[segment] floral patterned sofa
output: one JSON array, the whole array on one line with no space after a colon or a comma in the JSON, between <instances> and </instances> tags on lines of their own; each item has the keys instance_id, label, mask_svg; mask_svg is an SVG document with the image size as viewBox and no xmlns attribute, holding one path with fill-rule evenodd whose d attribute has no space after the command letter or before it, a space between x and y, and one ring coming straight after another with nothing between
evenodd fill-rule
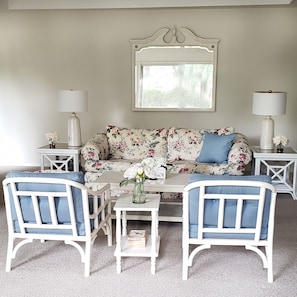
<instances>
[{"instance_id":1,"label":"floral patterned sofa","mask_svg":"<svg viewBox=\"0 0 297 297\"><path fill-rule=\"evenodd\" d=\"M251 161L252 153L246 137L240 133L234 133L234 129L230 127L226 128L212 129L190 129L173 127L156 129L143 129L123 128L109 125L104 132L99 133L93 136L85 145L82 150L82 158L86 182L92 182L106 171L110 170L123 172L133 164L147 157L162 157L167 159L167 172L180 173L198 173L216 175L242 175L248 163Z\"/></svg>"}]
</instances>

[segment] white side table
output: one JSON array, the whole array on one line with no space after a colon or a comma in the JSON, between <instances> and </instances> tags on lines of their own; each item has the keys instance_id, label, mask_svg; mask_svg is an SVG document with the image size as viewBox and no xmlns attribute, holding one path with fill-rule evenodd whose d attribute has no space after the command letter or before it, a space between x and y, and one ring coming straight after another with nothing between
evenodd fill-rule
<instances>
[{"instance_id":1,"label":"white side table","mask_svg":"<svg viewBox=\"0 0 297 297\"><path fill-rule=\"evenodd\" d=\"M131 195L123 195L118 198L114 207L114 209L116 212L116 247L115 254L117 262L117 273L121 273L121 257L151 257L151 273L155 274L156 257L158 257L159 251L160 241L160 237L158 233L158 214L160 202L160 194L146 194L146 203L140 204L136 204L132 203L132 199ZM146 246L141 248L136 247L132 247L128 245L127 229L127 211L132 212L136 211L147 212L151 212L151 234L147 236Z\"/></svg>"},{"instance_id":2,"label":"white side table","mask_svg":"<svg viewBox=\"0 0 297 297\"><path fill-rule=\"evenodd\" d=\"M289 147L285 148L283 153L278 153L274 150L262 150L257 146L252 147L254 162L254 175L265 174L271 176L274 185L278 193L290 193L295 201L297 198L297 190L296 186L297 170L297 151Z\"/></svg>"},{"instance_id":3,"label":"white side table","mask_svg":"<svg viewBox=\"0 0 297 297\"><path fill-rule=\"evenodd\" d=\"M67 143L57 143L55 148L49 148L49 145L43 146L37 149L37 153L39 153L41 158L41 170L45 169L46 165L49 165L50 170L61 170L70 171L70 163L73 163L73 171L79 171L80 159L80 155L81 147L75 148L70 148Z\"/></svg>"}]
</instances>

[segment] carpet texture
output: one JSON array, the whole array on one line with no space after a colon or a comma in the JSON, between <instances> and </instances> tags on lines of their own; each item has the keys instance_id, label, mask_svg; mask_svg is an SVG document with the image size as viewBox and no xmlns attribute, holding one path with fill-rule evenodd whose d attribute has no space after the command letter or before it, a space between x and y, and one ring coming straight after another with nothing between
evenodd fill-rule
<instances>
[{"instance_id":1,"label":"carpet texture","mask_svg":"<svg viewBox=\"0 0 297 297\"><path fill-rule=\"evenodd\" d=\"M261 260L255 253L239 247L214 247L201 253L194 258L193 266L189 271L189 277L187 281L182 281L182 225L178 223L160 223L159 227L161 238L160 254L157 259L155 276L150 274L150 258L122 258L122 274L116 274L116 261L114 255L115 244L111 247L107 247L107 241L102 232L96 240L92 251L91 262L91 276L86 278L83 274L83 268L78 251L72 247L59 242L51 242L41 243L36 241L21 248L12 263L12 272L5 273L6 248L7 244L7 229L4 206L0 210L0 296L4 297L13 296L98 296L169 297L206 296L210 297L241 296L251 297L264 296L297 296L297 201L292 200L291 196L282 194L277 197L274 249L274 284L267 283L267 271L263 268ZM128 227L133 229L142 228L149 229L150 225L146 222L128 222Z\"/></svg>"}]
</instances>

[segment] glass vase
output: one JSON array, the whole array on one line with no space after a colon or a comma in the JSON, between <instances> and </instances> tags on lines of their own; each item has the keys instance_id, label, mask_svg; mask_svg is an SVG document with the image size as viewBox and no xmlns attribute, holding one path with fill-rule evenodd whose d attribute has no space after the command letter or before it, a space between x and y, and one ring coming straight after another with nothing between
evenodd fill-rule
<instances>
[{"instance_id":1,"label":"glass vase","mask_svg":"<svg viewBox=\"0 0 297 297\"><path fill-rule=\"evenodd\" d=\"M280 144L278 145L277 145L276 149L277 147L277 153L283 153L284 149L284 147Z\"/></svg>"},{"instance_id":2,"label":"glass vase","mask_svg":"<svg viewBox=\"0 0 297 297\"><path fill-rule=\"evenodd\" d=\"M52 140L50 143L49 141L49 147L50 149L54 149L55 148L55 144Z\"/></svg>"},{"instance_id":3,"label":"glass vase","mask_svg":"<svg viewBox=\"0 0 297 297\"><path fill-rule=\"evenodd\" d=\"M138 204L145 203L145 196L144 187L144 183L140 181L136 181L133 192L132 202Z\"/></svg>"}]
</instances>

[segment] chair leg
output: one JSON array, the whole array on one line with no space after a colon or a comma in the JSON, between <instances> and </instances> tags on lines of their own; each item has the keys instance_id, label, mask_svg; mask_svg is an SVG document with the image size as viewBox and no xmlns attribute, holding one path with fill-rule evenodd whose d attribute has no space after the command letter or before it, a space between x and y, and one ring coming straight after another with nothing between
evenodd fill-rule
<instances>
[{"instance_id":1,"label":"chair leg","mask_svg":"<svg viewBox=\"0 0 297 297\"><path fill-rule=\"evenodd\" d=\"M268 281L269 283L273 283L273 249L271 245L265 247L266 251L267 263L267 267Z\"/></svg>"},{"instance_id":2,"label":"chair leg","mask_svg":"<svg viewBox=\"0 0 297 297\"><path fill-rule=\"evenodd\" d=\"M108 220L106 225L108 226L106 226L107 232L108 242L108 246L112 246L112 223L111 216Z\"/></svg>"},{"instance_id":3,"label":"chair leg","mask_svg":"<svg viewBox=\"0 0 297 297\"><path fill-rule=\"evenodd\" d=\"M13 251L14 241L13 237L9 235L8 240L7 252L6 265L6 272L12 271L11 270L11 264L13 256Z\"/></svg>"},{"instance_id":4,"label":"chair leg","mask_svg":"<svg viewBox=\"0 0 297 297\"><path fill-rule=\"evenodd\" d=\"M187 280L188 276L188 265L189 249L189 245L187 244L183 244L183 256L182 273L182 278L183 280Z\"/></svg>"},{"instance_id":5,"label":"chair leg","mask_svg":"<svg viewBox=\"0 0 297 297\"><path fill-rule=\"evenodd\" d=\"M108 237L108 246L112 246L112 235L109 234Z\"/></svg>"},{"instance_id":6,"label":"chair leg","mask_svg":"<svg viewBox=\"0 0 297 297\"><path fill-rule=\"evenodd\" d=\"M90 241L86 241L85 246L85 264L84 273L85 277L88 277L90 274L90 265L91 249L91 243Z\"/></svg>"}]
</instances>

